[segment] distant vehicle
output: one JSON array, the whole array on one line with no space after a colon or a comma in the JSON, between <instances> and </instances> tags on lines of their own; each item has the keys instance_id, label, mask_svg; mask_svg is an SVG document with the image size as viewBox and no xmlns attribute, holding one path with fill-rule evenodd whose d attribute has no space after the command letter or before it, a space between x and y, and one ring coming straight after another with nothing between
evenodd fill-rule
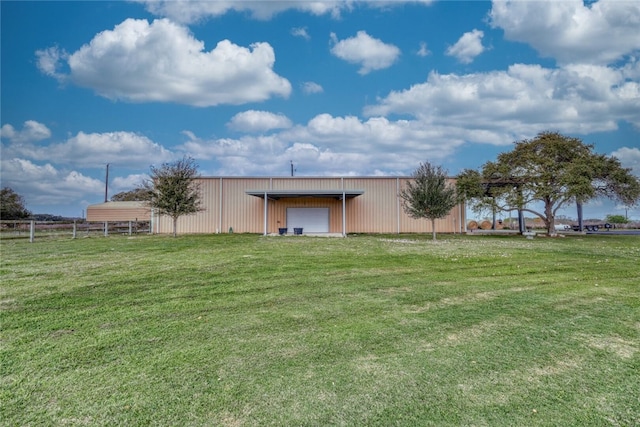
<instances>
[{"instance_id":1,"label":"distant vehicle","mask_svg":"<svg viewBox=\"0 0 640 427\"><path fill-rule=\"evenodd\" d=\"M569 225L565 224L555 224L555 231L565 231L570 230L573 228Z\"/></svg>"},{"instance_id":2,"label":"distant vehicle","mask_svg":"<svg viewBox=\"0 0 640 427\"><path fill-rule=\"evenodd\" d=\"M586 231L598 231L602 228L606 229L607 230L614 228L615 228L615 226L609 223L604 223L600 224L585 224L582 228ZM572 228L575 231L580 231L578 225L573 225Z\"/></svg>"}]
</instances>

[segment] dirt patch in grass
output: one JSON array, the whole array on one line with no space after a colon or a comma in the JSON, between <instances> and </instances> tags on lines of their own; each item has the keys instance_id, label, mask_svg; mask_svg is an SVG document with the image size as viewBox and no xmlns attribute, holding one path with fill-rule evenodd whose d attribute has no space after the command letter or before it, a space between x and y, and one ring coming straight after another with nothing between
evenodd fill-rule
<instances>
[{"instance_id":1,"label":"dirt patch in grass","mask_svg":"<svg viewBox=\"0 0 640 427\"><path fill-rule=\"evenodd\" d=\"M246 425L246 423L232 414L225 412L220 418L221 425L227 427L239 427L245 425Z\"/></svg>"},{"instance_id":2,"label":"dirt patch in grass","mask_svg":"<svg viewBox=\"0 0 640 427\"><path fill-rule=\"evenodd\" d=\"M597 349L611 352L621 358L626 359L632 358L639 349L638 343L626 340L620 337L614 336L583 335L582 335L578 337L590 346Z\"/></svg>"},{"instance_id":3,"label":"dirt patch in grass","mask_svg":"<svg viewBox=\"0 0 640 427\"><path fill-rule=\"evenodd\" d=\"M468 305L479 302L487 302L508 294L512 293L529 291L534 289L534 287L516 287L514 288L510 288L503 291L487 291L474 293L453 297L446 297L438 301L428 302L420 306L414 305L406 310L407 313L420 313L435 309L441 309L454 306Z\"/></svg>"},{"instance_id":4,"label":"dirt patch in grass","mask_svg":"<svg viewBox=\"0 0 640 427\"><path fill-rule=\"evenodd\" d=\"M16 299L12 298L10 299L0 300L0 311L3 310L8 310L12 309L16 307Z\"/></svg>"},{"instance_id":5,"label":"dirt patch in grass","mask_svg":"<svg viewBox=\"0 0 640 427\"><path fill-rule=\"evenodd\" d=\"M507 324L513 326L514 324L513 319L499 319L496 321L485 321L457 331L449 334L445 338L440 344L445 345L456 345L465 344L471 341L476 341L481 337L499 332L500 328Z\"/></svg>"},{"instance_id":6,"label":"dirt patch in grass","mask_svg":"<svg viewBox=\"0 0 640 427\"><path fill-rule=\"evenodd\" d=\"M435 309L440 309L452 306L474 303L480 301L488 301L497 297L499 293L491 291L487 292L482 292L453 297L447 297L438 301L428 302L420 306L416 305L411 306L407 311L409 313L420 313Z\"/></svg>"},{"instance_id":7,"label":"dirt patch in grass","mask_svg":"<svg viewBox=\"0 0 640 427\"><path fill-rule=\"evenodd\" d=\"M513 400L520 400L538 388L544 387L544 381L553 381L553 377L560 377L580 369L581 365L580 361L567 357L545 365L526 368L521 368L506 370L502 372L496 371L491 371L458 384L458 388L473 405L483 406L506 405Z\"/></svg>"},{"instance_id":8,"label":"dirt patch in grass","mask_svg":"<svg viewBox=\"0 0 640 427\"><path fill-rule=\"evenodd\" d=\"M562 360L558 360L554 363L542 366L531 367L525 371L524 376L530 381L535 381L540 378L549 376L558 375L577 369L582 365L579 360L563 359Z\"/></svg>"},{"instance_id":9,"label":"dirt patch in grass","mask_svg":"<svg viewBox=\"0 0 640 427\"><path fill-rule=\"evenodd\" d=\"M411 292L414 290L410 287L392 287L390 288L386 288L380 289L380 293L381 292L385 294L392 295L407 293Z\"/></svg>"},{"instance_id":10,"label":"dirt patch in grass","mask_svg":"<svg viewBox=\"0 0 640 427\"><path fill-rule=\"evenodd\" d=\"M75 333L75 330L73 329L61 329L52 332L51 335L52 338L57 338L65 335L69 335Z\"/></svg>"}]
</instances>

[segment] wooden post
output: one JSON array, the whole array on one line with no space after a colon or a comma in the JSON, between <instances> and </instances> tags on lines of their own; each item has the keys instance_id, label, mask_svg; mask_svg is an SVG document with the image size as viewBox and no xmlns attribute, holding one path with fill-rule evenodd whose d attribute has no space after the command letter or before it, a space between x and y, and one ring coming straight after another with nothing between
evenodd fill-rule
<instances>
[{"instance_id":1,"label":"wooden post","mask_svg":"<svg viewBox=\"0 0 640 427\"><path fill-rule=\"evenodd\" d=\"M32 220L30 222L30 242L31 244L34 240L35 234L35 222L36 221Z\"/></svg>"},{"instance_id":2,"label":"wooden post","mask_svg":"<svg viewBox=\"0 0 640 427\"><path fill-rule=\"evenodd\" d=\"M129 236L133 235L132 234L132 221L129 221Z\"/></svg>"},{"instance_id":3,"label":"wooden post","mask_svg":"<svg viewBox=\"0 0 640 427\"><path fill-rule=\"evenodd\" d=\"M108 223L106 220L104 223L104 237L108 237Z\"/></svg>"}]
</instances>

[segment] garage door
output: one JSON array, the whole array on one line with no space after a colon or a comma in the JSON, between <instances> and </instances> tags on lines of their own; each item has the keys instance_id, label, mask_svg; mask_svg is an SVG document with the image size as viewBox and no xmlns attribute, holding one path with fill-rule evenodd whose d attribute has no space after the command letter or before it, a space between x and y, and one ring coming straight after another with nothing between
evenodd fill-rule
<instances>
[{"instance_id":1,"label":"garage door","mask_svg":"<svg viewBox=\"0 0 640 427\"><path fill-rule=\"evenodd\" d=\"M286 217L288 231L292 232L294 228L303 228L303 233L316 233L329 232L329 208L287 208Z\"/></svg>"}]
</instances>

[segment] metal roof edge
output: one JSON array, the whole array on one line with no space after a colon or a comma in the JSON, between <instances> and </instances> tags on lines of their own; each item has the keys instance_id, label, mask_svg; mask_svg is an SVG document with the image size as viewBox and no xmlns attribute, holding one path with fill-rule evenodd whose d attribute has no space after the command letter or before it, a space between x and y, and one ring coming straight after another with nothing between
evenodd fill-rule
<instances>
[{"instance_id":1,"label":"metal roof edge","mask_svg":"<svg viewBox=\"0 0 640 427\"><path fill-rule=\"evenodd\" d=\"M400 175L378 176L353 176L351 175L339 176L315 175L313 176L238 176L199 176L198 179L290 179L332 179L412 179L413 175ZM456 179L458 176L447 176L448 179Z\"/></svg>"}]
</instances>

